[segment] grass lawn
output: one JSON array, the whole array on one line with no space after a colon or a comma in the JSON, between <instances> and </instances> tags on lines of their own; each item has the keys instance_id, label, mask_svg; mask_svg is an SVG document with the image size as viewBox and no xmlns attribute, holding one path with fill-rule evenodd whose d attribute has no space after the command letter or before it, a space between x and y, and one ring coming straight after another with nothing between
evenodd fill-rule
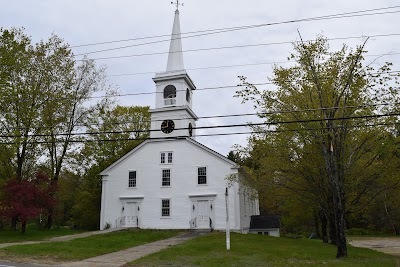
<instances>
[{"instance_id":1,"label":"grass lawn","mask_svg":"<svg viewBox=\"0 0 400 267\"><path fill-rule=\"evenodd\" d=\"M373 267L386 266L400 266L400 257L391 256L367 249L359 248L348 246L348 250L349 256L345 259L335 260L336 247L332 245L324 244L319 240L278 238L258 235L251 235L231 234L231 249L228 253L225 248L225 233L216 232L208 235L202 236L198 238L145 257L131 263L127 266L347 266L369 266Z\"/></svg>"},{"instance_id":2,"label":"grass lawn","mask_svg":"<svg viewBox=\"0 0 400 267\"><path fill-rule=\"evenodd\" d=\"M17 245L0 249L0 258L14 258L19 255L26 257L33 256L37 259L41 258L46 259L75 260L79 260L105 254L125 249L131 247L175 236L180 232L176 231L139 230L138 230L125 230L127 231L122 231L88 237L73 240L64 242L55 242L30 245Z\"/></svg>"},{"instance_id":3,"label":"grass lawn","mask_svg":"<svg viewBox=\"0 0 400 267\"><path fill-rule=\"evenodd\" d=\"M47 229L37 230L36 226L32 227L27 226L26 233L22 234L20 230L19 231L7 230L0 230L0 243L6 243L26 241L33 241L42 240L53 237L60 236L70 235L85 232L81 230L75 230L63 228L57 229Z\"/></svg>"}]
</instances>

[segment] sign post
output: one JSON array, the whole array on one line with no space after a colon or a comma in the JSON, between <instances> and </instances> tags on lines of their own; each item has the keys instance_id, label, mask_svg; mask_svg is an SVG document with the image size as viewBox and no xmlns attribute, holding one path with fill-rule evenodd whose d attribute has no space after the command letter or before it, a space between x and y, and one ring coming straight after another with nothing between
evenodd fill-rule
<instances>
[{"instance_id":1,"label":"sign post","mask_svg":"<svg viewBox=\"0 0 400 267\"><path fill-rule=\"evenodd\" d=\"M230 232L229 219L229 215L228 206L229 208L228 201L228 188L226 188L225 198L226 202L226 248L229 252L230 248Z\"/></svg>"}]
</instances>

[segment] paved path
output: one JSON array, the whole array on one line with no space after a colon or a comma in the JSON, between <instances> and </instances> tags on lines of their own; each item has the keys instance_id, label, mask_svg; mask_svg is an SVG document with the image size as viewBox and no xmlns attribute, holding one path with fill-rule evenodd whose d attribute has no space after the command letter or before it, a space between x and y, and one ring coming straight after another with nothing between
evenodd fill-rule
<instances>
[{"instance_id":1,"label":"paved path","mask_svg":"<svg viewBox=\"0 0 400 267\"><path fill-rule=\"evenodd\" d=\"M25 241L21 242L5 243L0 244L0 248L3 248L16 245L23 245L36 244L48 242L58 242L67 241L80 238L96 235L109 233L111 232L120 231L125 229L127 228L114 228L110 229L99 231L86 232L84 233L70 235L64 236L55 237L39 241Z\"/></svg>"},{"instance_id":2,"label":"paved path","mask_svg":"<svg viewBox=\"0 0 400 267\"><path fill-rule=\"evenodd\" d=\"M400 256L400 238L394 237L378 237L374 238L370 237L372 238L359 238L361 239L353 238L349 243L354 246L357 247L361 247L368 248L379 251L384 253L393 255L398 256Z\"/></svg>"},{"instance_id":3,"label":"paved path","mask_svg":"<svg viewBox=\"0 0 400 267\"><path fill-rule=\"evenodd\" d=\"M147 244L134 247L124 250L91 258L82 261L62 264L57 266L64 267L117 267L122 266L128 262L138 259L142 257L159 251L167 248L170 246L176 245L188 240L192 239L204 233L193 232L189 232L178 236L167 239L162 240Z\"/></svg>"}]
</instances>

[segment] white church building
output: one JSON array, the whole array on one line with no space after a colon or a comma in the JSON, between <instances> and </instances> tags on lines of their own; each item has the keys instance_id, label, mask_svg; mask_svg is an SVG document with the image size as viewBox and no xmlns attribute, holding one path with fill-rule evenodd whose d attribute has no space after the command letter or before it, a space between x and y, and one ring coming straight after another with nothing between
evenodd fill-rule
<instances>
[{"instance_id":1,"label":"white church building","mask_svg":"<svg viewBox=\"0 0 400 267\"><path fill-rule=\"evenodd\" d=\"M195 140L197 116L192 109L193 92L196 88L193 81L184 69L179 16L179 11L176 9L166 71L161 73L157 73L153 79L156 86L156 97L155 108L150 110L151 114L151 122L150 137L110 166L101 172L102 182L102 192L100 222L100 230L106 227L138 227L144 229L206 229L225 230L227 210L226 201L226 192L228 201L229 225L231 230L241 232L247 232L249 228L251 215L259 215L258 201L251 199L244 194L244 188L238 183L230 183L225 179L231 175L241 175L239 166L224 156L203 145Z\"/></svg>"}]
</instances>

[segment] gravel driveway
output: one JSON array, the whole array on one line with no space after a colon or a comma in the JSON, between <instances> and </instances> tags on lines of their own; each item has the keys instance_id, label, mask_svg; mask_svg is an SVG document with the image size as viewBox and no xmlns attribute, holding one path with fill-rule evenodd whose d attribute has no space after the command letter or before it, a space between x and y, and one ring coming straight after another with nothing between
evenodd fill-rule
<instances>
[{"instance_id":1,"label":"gravel driveway","mask_svg":"<svg viewBox=\"0 0 400 267\"><path fill-rule=\"evenodd\" d=\"M400 237L350 237L352 238L348 238L351 245L355 247L359 247L368 248L388 254L394 255L396 256L400 256Z\"/></svg>"}]
</instances>

